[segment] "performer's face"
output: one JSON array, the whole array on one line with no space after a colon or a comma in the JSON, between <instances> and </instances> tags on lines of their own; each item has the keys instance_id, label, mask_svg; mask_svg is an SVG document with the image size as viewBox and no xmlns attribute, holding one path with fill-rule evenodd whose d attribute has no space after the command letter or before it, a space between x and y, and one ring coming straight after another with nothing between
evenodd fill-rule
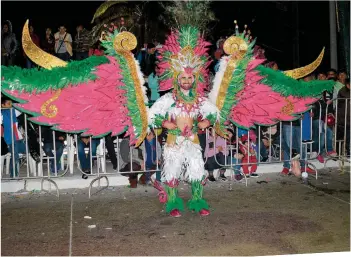
<instances>
[{"instance_id":1,"label":"performer's face","mask_svg":"<svg viewBox=\"0 0 351 257\"><path fill-rule=\"evenodd\" d=\"M194 81L194 75L190 73L184 72L179 76L179 79L180 87L185 90L190 90Z\"/></svg>"}]
</instances>

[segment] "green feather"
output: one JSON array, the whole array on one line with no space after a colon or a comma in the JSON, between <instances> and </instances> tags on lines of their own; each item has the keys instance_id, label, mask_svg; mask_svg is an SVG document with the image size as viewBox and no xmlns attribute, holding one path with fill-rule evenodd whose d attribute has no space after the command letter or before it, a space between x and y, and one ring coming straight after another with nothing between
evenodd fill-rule
<instances>
[{"instance_id":1,"label":"green feather","mask_svg":"<svg viewBox=\"0 0 351 257\"><path fill-rule=\"evenodd\" d=\"M193 48L195 48L197 44L199 34L199 30L197 28L190 26L184 26L180 29L179 42L181 47L183 48L187 46L189 46Z\"/></svg>"},{"instance_id":2,"label":"green feather","mask_svg":"<svg viewBox=\"0 0 351 257\"><path fill-rule=\"evenodd\" d=\"M73 61L68 63L66 67L56 67L51 70L41 69L23 69L17 66L11 67L1 66L2 77L5 79L1 81L2 91L10 89L13 90L21 90L32 93L35 89L38 92L43 92L52 89L56 90L64 88L70 84L75 85L97 79L97 77L93 72L95 67L102 64L108 63L110 61L104 56L93 56L81 61Z\"/></svg>"},{"instance_id":3,"label":"green feather","mask_svg":"<svg viewBox=\"0 0 351 257\"><path fill-rule=\"evenodd\" d=\"M303 80L298 81L292 78L285 75L284 73L259 65L255 70L257 70L261 76L264 76L262 83L271 87L273 91L277 92L284 96L307 97L318 97L325 91L332 91L335 83L334 81L327 80L321 81L323 80L314 80L309 82L301 81Z\"/></svg>"}]
</instances>

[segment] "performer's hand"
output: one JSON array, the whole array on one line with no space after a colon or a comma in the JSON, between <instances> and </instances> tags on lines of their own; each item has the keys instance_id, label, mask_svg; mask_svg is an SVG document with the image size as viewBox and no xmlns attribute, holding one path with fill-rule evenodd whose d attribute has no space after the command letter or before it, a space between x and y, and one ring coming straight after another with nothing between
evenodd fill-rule
<instances>
[{"instance_id":1,"label":"performer's hand","mask_svg":"<svg viewBox=\"0 0 351 257\"><path fill-rule=\"evenodd\" d=\"M198 123L198 127L201 129L204 129L210 126L210 122L208 120L204 120Z\"/></svg>"},{"instance_id":2,"label":"performer's hand","mask_svg":"<svg viewBox=\"0 0 351 257\"><path fill-rule=\"evenodd\" d=\"M163 124L163 126L164 128L172 130L177 128L177 125L172 122L168 121L165 121Z\"/></svg>"},{"instance_id":3,"label":"performer's hand","mask_svg":"<svg viewBox=\"0 0 351 257\"><path fill-rule=\"evenodd\" d=\"M218 146L217 148L219 152L222 152L223 151L223 147L222 146Z\"/></svg>"}]
</instances>

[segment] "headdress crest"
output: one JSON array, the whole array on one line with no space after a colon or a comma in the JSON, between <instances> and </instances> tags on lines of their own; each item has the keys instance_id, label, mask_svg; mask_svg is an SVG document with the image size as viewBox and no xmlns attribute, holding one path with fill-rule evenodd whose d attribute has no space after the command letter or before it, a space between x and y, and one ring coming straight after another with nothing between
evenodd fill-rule
<instances>
[{"instance_id":1,"label":"headdress crest","mask_svg":"<svg viewBox=\"0 0 351 257\"><path fill-rule=\"evenodd\" d=\"M208 59L207 47L211 44L204 40L204 38L200 35L200 31L196 28L191 26L184 26L177 30L173 30L166 40L164 45L159 51L157 72L160 82L160 91L165 91L171 89L176 85L178 76L184 71L191 72L195 75L195 81L197 85L197 93L202 94L208 85L208 67L210 63Z\"/></svg>"}]
</instances>

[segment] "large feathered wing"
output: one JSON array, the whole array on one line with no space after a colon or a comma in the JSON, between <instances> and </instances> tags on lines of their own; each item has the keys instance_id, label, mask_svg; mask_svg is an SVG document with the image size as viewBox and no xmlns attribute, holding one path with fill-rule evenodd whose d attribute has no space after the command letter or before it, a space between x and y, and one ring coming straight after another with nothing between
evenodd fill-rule
<instances>
[{"instance_id":1,"label":"large feathered wing","mask_svg":"<svg viewBox=\"0 0 351 257\"><path fill-rule=\"evenodd\" d=\"M144 82L139 66L131 53L126 51L113 56L93 56L83 61L71 62L64 67L57 67L50 70L40 69L22 69L18 67L2 67L2 93L19 102L13 106L18 109L34 116L29 119L39 124L52 126L54 130L64 131L70 133L80 133L98 138L110 133L117 135L126 132L126 136L130 136L131 144L140 144L146 135L147 125L147 108L145 104L147 100L143 86Z\"/></svg>"},{"instance_id":2,"label":"large feathered wing","mask_svg":"<svg viewBox=\"0 0 351 257\"><path fill-rule=\"evenodd\" d=\"M216 132L225 137L225 127L229 121L242 128L248 129L256 125L270 126L280 121L290 121L298 119L297 114L303 113L309 110L312 104L317 101L325 90L332 90L334 82L330 81L313 81L309 82L299 81L287 76L282 72L273 70L260 65L266 60L262 59L256 59L249 55L245 55L247 56L239 61L234 61L231 56L226 56L221 59L220 67L215 77L213 88L210 93L210 100L216 104L220 111L221 116L220 121L216 125Z\"/></svg>"}]
</instances>

